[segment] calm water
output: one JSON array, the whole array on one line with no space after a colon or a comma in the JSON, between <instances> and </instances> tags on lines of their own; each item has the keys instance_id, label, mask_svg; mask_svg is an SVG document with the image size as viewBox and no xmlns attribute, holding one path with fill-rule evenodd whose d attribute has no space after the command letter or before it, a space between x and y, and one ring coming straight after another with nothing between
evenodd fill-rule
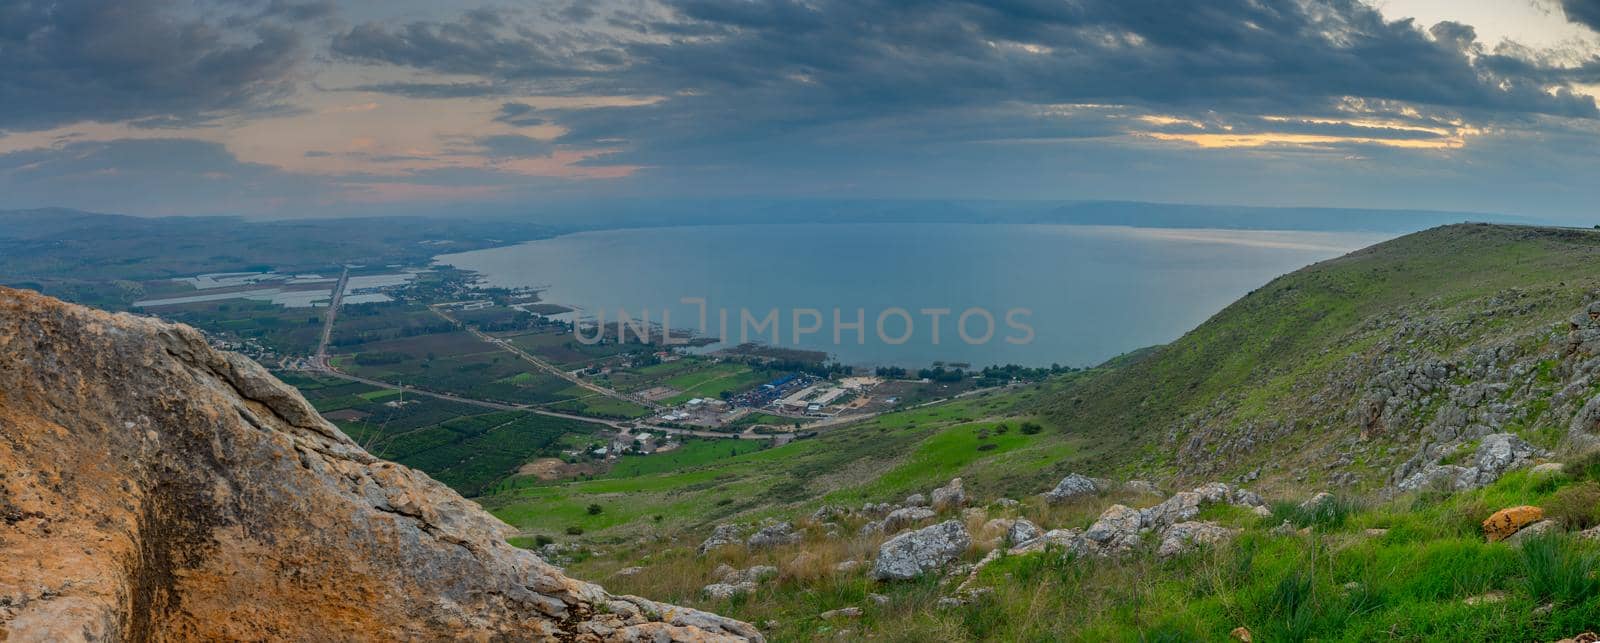
<instances>
[{"instance_id":1,"label":"calm water","mask_svg":"<svg viewBox=\"0 0 1600 643\"><path fill-rule=\"evenodd\" d=\"M1196 230L1037 225L882 224L822 225L799 224L638 229L582 233L506 247L438 257L438 262L480 272L491 286L544 288L544 300L580 308L582 315L615 324L619 310L637 320L646 310L655 323L668 310L673 327L698 328L701 307L679 301L694 296L707 300L708 335L720 335L719 310L729 311L728 338L739 341L742 308L757 322L776 309L780 345L826 351L849 364L924 367L937 360L949 362L1090 365L1132 349L1172 341L1242 295L1281 274L1386 239L1389 234ZM993 336L974 346L961 338L956 318L971 307L987 310L994 318ZM864 312L865 333L840 327L841 344L834 344L834 309L846 325L856 321L858 308ZM981 340L989 326L981 313L968 315L967 338ZM1027 334L1006 324L1006 312L1017 309L1012 319L1034 330L1029 344L1007 343ZM940 320L937 345L931 317L922 309L950 309ZM886 339L908 338L900 345L882 341L876 326L882 314ZM794 340L794 326L821 328ZM905 309L909 316L883 312L891 308ZM772 344L771 328L758 334ZM820 325L807 310L820 312Z\"/></svg>"}]
</instances>

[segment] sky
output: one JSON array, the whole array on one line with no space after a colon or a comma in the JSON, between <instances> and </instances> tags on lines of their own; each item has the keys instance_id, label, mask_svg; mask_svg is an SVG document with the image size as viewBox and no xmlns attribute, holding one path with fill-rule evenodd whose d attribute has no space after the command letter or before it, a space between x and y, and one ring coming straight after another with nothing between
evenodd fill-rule
<instances>
[{"instance_id":1,"label":"sky","mask_svg":"<svg viewBox=\"0 0 1600 643\"><path fill-rule=\"evenodd\" d=\"M1505 213L1576 223L1600 222L1600 0L841 0L559 0L513 3L402 0L11 0L0 4L0 209L54 206L145 215L240 215L260 217L537 212L541 204L613 199L771 198L1133 200L1189 203L1431 209Z\"/></svg>"}]
</instances>

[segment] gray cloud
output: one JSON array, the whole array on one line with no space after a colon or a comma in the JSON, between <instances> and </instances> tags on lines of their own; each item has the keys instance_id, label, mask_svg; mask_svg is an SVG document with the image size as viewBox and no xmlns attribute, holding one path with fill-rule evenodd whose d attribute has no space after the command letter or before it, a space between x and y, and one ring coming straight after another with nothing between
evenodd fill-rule
<instances>
[{"instance_id":1,"label":"gray cloud","mask_svg":"<svg viewBox=\"0 0 1600 643\"><path fill-rule=\"evenodd\" d=\"M489 156L495 158L512 158L545 157L550 155L554 147L548 142L524 136L507 134L482 137L475 141L476 146Z\"/></svg>"},{"instance_id":2,"label":"gray cloud","mask_svg":"<svg viewBox=\"0 0 1600 643\"><path fill-rule=\"evenodd\" d=\"M170 0L128 0L113 2L90 0L14 0L0 6L0 131L42 129L83 121L119 121L150 118L157 125L191 124L218 116L272 109L292 90L292 73L302 56L300 35L281 21L263 20L246 30L235 30L187 13Z\"/></svg>"},{"instance_id":3,"label":"gray cloud","mask_svg":"<svg viewBox=\"0 0 1600 643\"><path fill-rule=\"evenodd\" d=\"M1130 131L1127 115L1152 112L1198 119L1240 120L1265 115L1348 117L1351 103L1385 107L1389 119L1431 126L1440 122L1513 122L1537 115L1588 118L1600 116L1593 99L1572 90L1577 72L1506 52L1485 55L1472 27L1449 22L1424 29L1407 20L1386 21L1377 10L1356 0L1172 3L1156 0L1045 1L891 0L669 0L651 9L612 9L605 18L610 30L574 28L543 32L510 13L476 12L451 22L359 25L335 40L335 51L353 60L476 76L506 94L602 93L664 96L654 105L544 112L568 131L562 145L613 147L622 140L630 147L596 163L730 162L764 142L823 149L853 133L894 146L959 134L981 140L1010 138L1014 132L1048 139ZM1051 114L1054 104L1124 105L1124 112L1097 115L1122 121L1089 126L1089 116ZM1397 129L1355 133L1376 138L1422 135ZM906 122L922 123L944 132L908 132ZM910 137L897 139L876 135L888 129Z\"/></svg>"},{"instance_id":4,"label":"gray cloud","mask_svg":"<svg viewBox=\"0 0 1600 643\"><path fill-rule=\"evenodd\" d=\"M1600 31L1600 0L1560 0L1561 6L1568 20L1575 23L1584 25L1596 31Z\"/></svg>"},{"instance_id":5,"label":"gray cloud","mask_svg":"<svg viewBox=\"0 0 1600 643\"><path fill-rule=\"evenodd\" d=\"M322 179L289 173L270 166L241 162L219 144L188 139L173 138L70 142L57 146L0 154L0 189L7 207L55 205L131 213L245 213L304 210L332 192Z\"/></svg>"}]
</instances>

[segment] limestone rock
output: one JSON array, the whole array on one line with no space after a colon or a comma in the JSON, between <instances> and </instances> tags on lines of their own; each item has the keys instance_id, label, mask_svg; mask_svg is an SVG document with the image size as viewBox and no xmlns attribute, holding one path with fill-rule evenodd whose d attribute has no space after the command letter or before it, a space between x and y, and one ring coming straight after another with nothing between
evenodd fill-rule
<instances>
[{"instance_id":1,"label":"limestone rock","mask_svg":"<svg viewBox=\"0 0 1600 643\"><path fill-rule=\"evenodd\" d=\"M933 510L939 512L950 511L964 506L967 500L961 478L957 477L951 480L946 486L934 490L931 494L931 501Z\"/></svg>"},{"instance_id":2,"label":"limestone rock","mask_svg":"<svg viewBox=\"0 0 1600 643\"><path fill-rule=\"evenodd\" d=\"M1011 524L1006 536L1007 543L1013 547L1025 545L1039 538L1043 537L1044 533L1037 525L1025 519L1019 519Z\"/></svg>"},{"instance_id":3,"label":"limestone rock","mask_svg":"<svg viewBox=\"0 0 1600 643\"><path fill-rule=\"evenodd\" d=\"M1534 466L1530 471L1530 475L1535 476L1542 476L1557 475L1564 472L1564 464L1559 462L1547 462Z\"/></svg>"},{"instance_id":4,"label":"limestone rock","mask_svg":"<svg viewBox=\"0 0 1600 643\"><path fill-rule=\"evenodd\" d=\"M1046 501L1053 504L1063 502L1075 498L1097 493L1101 487L1092 479L1073 473L1064 478L1050 491L1042 494Z\"/></svg>"},{"instance_id":5,"label":"limestone rock","mask_svg":"<svg viewBox=\"0 0 1600 643\"><path fill-rule=\"evenodd\" d=\"M1321 510L1330 505L1336 502L1336 498L1333 494L1326 492L1318 492L1309 499L1299 505L1299 509L1306 512L1313 512Z\"/></svg>"},{"instance_id":6,"label":"limestone rock","mask_svg":"<svg viewBox=\"0 0 1600 643\"><path fill-rule=\"evenodd\" d=\"M971 545L971 538L962 522L952 520L915 531L900 534L882 544L873 568L873 577L879 580L909 580L954 561Z\"/></svg>"},{"instance_id":7,"label":"limestone rock","mask_svg":"<svg viewBox=\"0 0 1600 643\"><path fill-rule=\"evenodd\" d=\"M886 532L894 532L921 522L935 518L937 514L931 509L924 507L906 507L892 512L884 519L882 529Z\"/></svg>"},{"instance_id":8,"label":"limestone rock","mask_svg":"<svg viewBox=\"0 0 1600 643\"><path fill-rule=\"evenodd\" d=\"M594 640L709 641L762 640L753 626L714 615L628 596L612 596L596 585L570 578L532 553L507 545L508 526L421 472L374 458L319 415L297 392L245 357L213 350L196 330L143 317L102 313L26 292L0 290L0 481L7 517L0 525L0 595L25 597L0 608L0 629L12 640Z\"/></svg>"},{"instance_id":9,"label":"limestone rock","mask_svg":"<svg viewBox=\"0 0 1600 643\"><path fill-rule=\"evenodd\" d=\"M1544 517L1543 509L1535 506L1519 506L1500 510L1482 522L1482 527L1487 540L1491 542L1506 539L1524 527L1533 523L1541 521Z\"/></svg>"},{"instance_id":10,"label":"limestone rock","mask_svg":"<svg viewBox=\"0 0 1600 643\"><path fill-rule=\"evenodd\" d=\"M929 504L926 496L920 493L916 493L909 496L902 502L905 507L925 507Z\"/></svg>"},{"instance_id":11,"label":"limestone rock","mask_svg":"<svg viewBox=\"0 0 1600 643\"><path fill-rule=\"evenodd\" d=\"M829 621L836 620L854 619L859 618L863 615L863 610L858 607L848 607L824 612L819 615L821 619Z\"/></svg>"},{"instance_id":12,"label":"limestone rock","mask_svg":"<svg viewBox=\"0 0 1600 643\"><path fill-rule=\"evenodd\" d=\"M715 601L726 600L736 596L754 592L758 586L754 583L748 582L739 582L737 583L716 583L708 585L702 588L702 593L707 599Z\"/></svg>"},{"instance_id":13,"label":"limestone rock","mask_svg":"<svg viewBox=\"0 0 1600 643\"><path fill-rule=\"evenodd\" d=\"M1165 558L1183 554L1202 546L1210 546L1230 541L1240 532L1236 529L1225 528L1212 522L1185 522L1174 525L1164 532L1157 552L1158 556Z\"/></svg>"},{"instance_id":14,"label":"limestone rock","mask_svg":"<svg viewBox=\"0 0 1600 643\"><path fill-rule=\"evenodd\" d=\"M749 537L746 543L751 549L761 549L797 543L802 539L802 535L796 531L790 522L781 522L765 526Z\"/></svg>"},{"instance_id":15,"label":"limestone rock","mask_svg":"<svg viewBox=\"0 0 1600 643\"><path fill-rule=\"evenodd\" d=\"M713 531L712 535L702 542L697 551L701 556L723 547L740 544L743 540L741 535L744 529L743 525L729 524L723 524L717 526Z\"/></svg>"},{"instance_id":16,"label":"limestone rock","mask_svg":"<svg viewBox=\"0 0 1600 643\"><path fill-rule=\"evenodd\" d=\"M1101 554L1106 555L1120 553L1134 548L1140 543L1141 515L1139 511L1122 505L1112 505L1083 533L1083 537L1094 544Z\"/></svg>"},{"instance_id":17,"label":"limestone rock","mask_svg":"<svg viewBox=\"0 0 1600 643\"><path fill-rule=\"evenodd\" d=\"M1554 533L1561 531L1559 524L1551 520L1540 520L1523 527L1504 539L1508 544L1519 545L1531 539L1542 535Z\"/></svg>"},{"instance_id":18,"label":"limestone rock","mask_svg":"<svg viewBox=\"0 0 1600 643\"><path fill-rule=\"evenodd\" d=\"M1146 495L1161 495L1160 489L1154 484L1148 481L1142 480L1130 480L1124 483L1123 488L1127 492Z\"/></svg>"}]
</instances>

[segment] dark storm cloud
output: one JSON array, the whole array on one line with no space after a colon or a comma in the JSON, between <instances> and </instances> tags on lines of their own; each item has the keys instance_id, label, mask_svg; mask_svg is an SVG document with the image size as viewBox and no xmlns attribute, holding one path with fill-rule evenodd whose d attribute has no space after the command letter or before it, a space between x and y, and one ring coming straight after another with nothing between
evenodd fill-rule
<instances>
[{"instance_id":1,"label":"dark storm cloud","mask_svg":"<svg viewBox=\"0 0 1600 643\"><path fill-rule=\"evenodd\" d=\"M331 49L335 54L352 61L398 65L447 73L469 74L501 79L532 79L569 78L604 71L599 60L613 55L585 40L544 33L517 23L527 17L515 12L481 9L468 12L455 22L439 23L417 21L393 28L375 23L361 24L334 38Z\"/></svg>"},{"instance_id":2,"label":"dark storm cloud","mask_svg":"<svg viewBox=\"0 0 1600 643\"><path fill-rule=\"evenodd\" d=\"M1600 0L1561 0L1561 6L1568 20L1574 23L1583 25L1600 32Z\"/></svg>"},{"instance_id":3,"label":"dark storm cloud","mask_svg":"<svg viewBox=\"0 0 1600 643\"><path fill-rule=\"evenodd\" d=\"M709 153L712 146L790 139L807 146L828 145L803 131L844 132L854 125L898 128L895 123L936 114L948 129L971 132L1025 130L1039 137L1080 136L1084 121L1041 112L1040 105L1097 103L1190 117L1272 115L1344 117L1352 100L1407 106L1389 113L1404 121L1430 121L1439 111L1477 123L1534 114L1596 118L1595 100L1573 91L1574 72L1506 54L1484 55L1471 26L1445 22L1426 30L1409 20L1386 21L1377 10L1356 0L1167 2L1160 0L1006 0L986 2L951 0L672 0L665 11L613 11L607 19L631 34L571 28L538 30L509 13L479 12L451 22L358 25L335 41L335 51L355 61L397 64L428 71L475 75L512 93L581 92L664 96L653 105L555 112L553 120L569 130L560 142L574 146L627 140L634 149L607 158L618 163L665 162L682 153Z\"/></svg>"},{"instance_id":4,"label":"dark storm cloud","mask_svg":"<svg viewBox=\"0 0 1600 643\"><path fill-rule=\"evenodd\" d=\"M83 121L118 121L149 118L157 123L190 124L219 116L271 109L291 91L291 73L301 56L301 38L282 21L258 21L247 30L230 29L184 13L169 0L14 0L0 4L0 131L42 129Z\"/></svg>"}]
</instances>

